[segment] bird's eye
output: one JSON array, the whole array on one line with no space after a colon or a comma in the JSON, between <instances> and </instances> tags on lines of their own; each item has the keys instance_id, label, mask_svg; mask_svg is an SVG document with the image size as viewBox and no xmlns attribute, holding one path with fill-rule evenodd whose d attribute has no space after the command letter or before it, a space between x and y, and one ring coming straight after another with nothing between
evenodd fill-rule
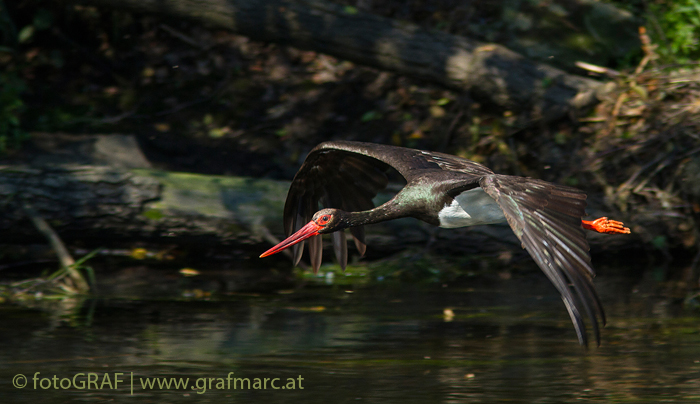
<instances>
[{"instance_id":1,"label":"bird's eye","mask_svg":"<svg viewBox=\"0 0 700 404\"><path fill-rule=\"evenodd\" d=\"M320 218L319 223L320 224L322 225L327 223L330 219L330 217L329 215L325 215Z\"/></svg>"}]
</instances>

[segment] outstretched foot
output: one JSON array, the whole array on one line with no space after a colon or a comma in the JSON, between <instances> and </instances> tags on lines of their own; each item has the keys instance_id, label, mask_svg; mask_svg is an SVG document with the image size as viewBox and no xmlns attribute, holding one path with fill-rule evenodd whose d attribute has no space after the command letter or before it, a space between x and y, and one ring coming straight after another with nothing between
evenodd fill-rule
<instances>
[{"instance_id":1,"label":"outstretched foot","mask_svg":"<svg viewBox=\"0 0 700 404\"><path fill-rule=\"evenodd\" d=\"M627 234L631 233L630 228L624 227L624 223L614 220L610 220L606 217L602 217L595 220L591 221L582 220L582 225L584 229L592 230L601 233L613 234L616 233Z\"/></svg>"}]
</instances>

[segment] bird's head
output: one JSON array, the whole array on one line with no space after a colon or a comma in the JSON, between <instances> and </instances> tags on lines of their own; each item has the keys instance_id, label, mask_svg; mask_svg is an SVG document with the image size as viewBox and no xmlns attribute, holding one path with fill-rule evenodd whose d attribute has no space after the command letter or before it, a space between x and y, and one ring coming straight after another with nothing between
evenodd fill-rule
<instances>
[{"instance_id":1,"label":"bird's head","mask_svg":"<svg viewBox=\"0 0 700 404\"><path fill-rule=\"evenodd\" d=\"M259 257L262 258L277 253L300 242L317 235L331 233L335 231L343 229L348 226L343 226L343 211L331 208L327 208L319 211L314 214L311 221L286 239L264 253Z\"/></svg>"},{"instance_id":2,"label":"bird's head","mask_svg":"<svg viewBox=\"0 0 700 404\"><path fill-rule=\"evenodd\" d=\"M314 223L318 229L318 234L327 234L344 228L342 225L343 211L332 208L327 208L319 211L314 214L310 223Z\"/></svg>"}]
</instances>

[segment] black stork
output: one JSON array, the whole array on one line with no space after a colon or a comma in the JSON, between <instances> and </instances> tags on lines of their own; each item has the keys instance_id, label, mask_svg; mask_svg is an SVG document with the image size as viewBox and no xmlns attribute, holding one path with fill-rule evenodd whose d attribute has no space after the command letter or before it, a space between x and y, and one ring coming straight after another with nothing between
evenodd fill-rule
<instances>
[{"instance_id":1,"label":"black stork","mask_svg":"<svg viewBox=\"0 0 700 404\"><path fill-rule=\"evenodd\" d=\"M304 240L308 239L312 266L315 272L320 267L322 254L322 234L332 233L334 250L343 270L347 263L347 245L344 230L349 228L361 255L366 251L363 225L406 217L413 217L443 228L454 228L466 226L507 222L524 247L560 293L574 325L581 345L587 346L587 335L581 314L584 310L590 319L598 346L600 342L598 319L605 325L605 314L592 282L595 274L590 262L589 248L584 229L605 233L631 233L622 223L604 217L591 221L583 220L586 194L577 189L531 178L497 174L481 164L452 155L393 146L349 141L333 141L320 144L310 152L292 182L284 208L284 228L288 238L262 254L261 259L294 245L294 264L299 263L303 250ZM375 208L372 199L389 184L386 173L391 166L406 180L406 185L388 202ZM318 210L320 202L327 208Z\"/></svg>"}]
</instances>

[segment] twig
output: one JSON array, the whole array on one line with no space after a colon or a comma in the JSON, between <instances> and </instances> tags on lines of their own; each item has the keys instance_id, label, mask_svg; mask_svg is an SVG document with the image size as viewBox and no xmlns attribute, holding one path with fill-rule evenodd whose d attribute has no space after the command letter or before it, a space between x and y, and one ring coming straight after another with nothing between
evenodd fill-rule
<instances>
[{"instance_id":1,"label":"twig","mask_svg":"<svg viewBox=\"0 0 700 404\"><path fill-rule=\"evenodd\" d=\"M604 74L610 77L616 77L620 75L618 71L605 67L591 64L585 62L577 61L576 60L575 65L580 68L595 73Z\"/></svg>"},{"instance_id":2,"label":"twig","mask_svg":"<svg viewBox=\"0 0 700 404\"><path fill-rule=\"evenodd\" d=\"M651 40L646 32L646 28L642 26L643 27L639 27L639 37L642 44L642 48L645 54L642 60L637 67L635 71L635 76L639 75L644 69L649 62L654 60L658 58L658 55L654 52L658 45L652 44Z\"/></svg>"},{"instance_id":3,"label":"twig","mask_svg":"<svg viewBox=\"0 0 700 404\"><path fill-rule=\"evenodd\" d=\"M33 209L29 203L25 202L24 209L38 231L42 233L49 241L59 259L61 266L65 268L74 286L78 293L89 291L89 286L81 274L75 267L75 262L58 235L38 213Z\"/></svg>"},{"instance_id":4,"label":"twig","mask_svg":"<svg viewBox=\"0 0 700 404\"><path fill-rule=\"evenodd\" d=\"M626 102L627 96L626 92L622 92L618 97L612 111L610 119L608 125L608 127L605 133L606 136L610 135L614 129L617 123L617 119L622 105L625 100Z\"/></svg>"}]
</instances>

